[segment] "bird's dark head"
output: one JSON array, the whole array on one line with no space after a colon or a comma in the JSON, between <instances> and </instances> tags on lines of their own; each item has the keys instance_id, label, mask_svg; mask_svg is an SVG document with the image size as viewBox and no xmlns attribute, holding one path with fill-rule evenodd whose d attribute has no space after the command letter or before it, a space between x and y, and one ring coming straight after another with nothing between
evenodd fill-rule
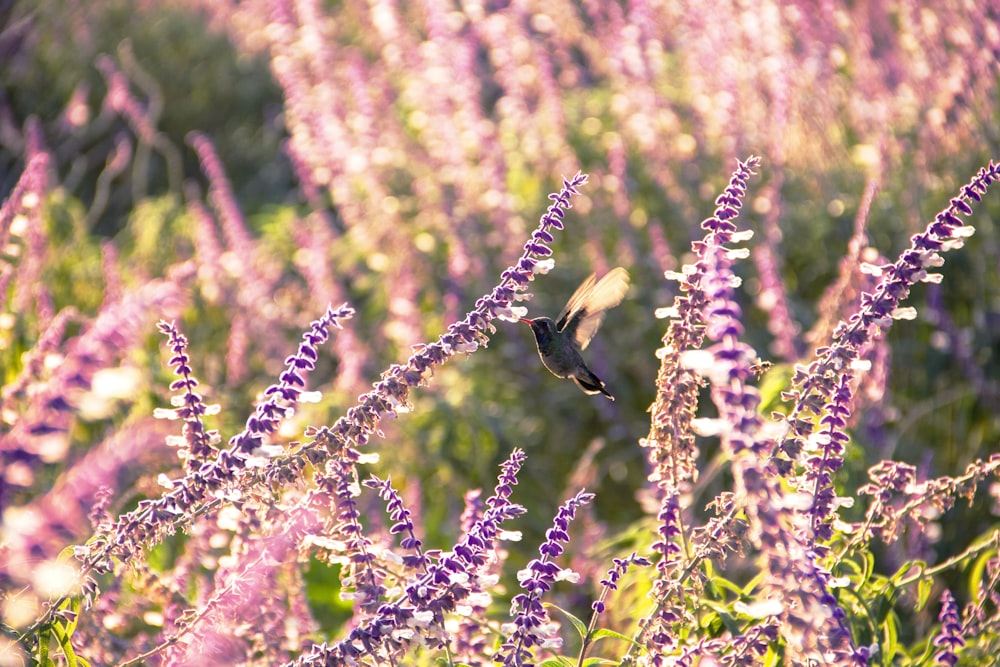
<instances>
[{"instance_id":1,"label":"bird's dark head","mask_svg":"<svg viewBox=\"0 0 1000 667\"><path fill-rule=\"evenodd\" d=\"M520 321L530 326L539 345L545 344L552 340L556 335L556 331L555 324L551 318L545 317L540 317L532 319L521 318Z\"/></svg>"}]
</instances>

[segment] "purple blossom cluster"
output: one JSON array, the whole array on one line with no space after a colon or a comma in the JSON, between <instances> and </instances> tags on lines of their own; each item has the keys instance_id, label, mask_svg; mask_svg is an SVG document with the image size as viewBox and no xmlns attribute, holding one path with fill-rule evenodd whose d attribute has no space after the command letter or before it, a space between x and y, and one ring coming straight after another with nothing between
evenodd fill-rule
<instances>
[{"instance_id":1,"label":"purple blossom cluster","mask_svg":"<svg viewBox=\"0 0 1000 667\"><path fill-rule=\"evenodd\" d=\"M891 325L919 316L905 301L927 287L934 348L957 359L966 394L995 394L988 366L941 287L943 254L966 243L1000 167L991 160L926 227L894 261L872 248L868 218L884 220L878 189L906 186L893 205L915 214L919 192L940 193L948 178L942 167L981 160L995 106L1000 17L992 3L887 1L879 6L773 0L752 4L724 0L712 13L687 4L554 0L543 7L472 0L348 3L187 0L171 10L227 35L242 68L261 55L284 99L263 105L288 162L254 165L252 184L295 177L300 187L272 209L237 202L249 180L225 172L235 143L210 130L171 135L190 101L164 96L148 51L125 38L113 55L98 55L103 3L83 3L65 20L74 56L103 77L81 76L57 120L17 108L23 98L51 100L23 70L61 61L33 49L62 41L35 29L51 21L46 12L0 28L12 76L31 83L0 97L0 147L13 165L0 189L0 663L394 665L574 664L562 648L580 634L577 664L669 665L786 663L849 665L927 661L949 665L993 659L1000 648L1000 532L965 542L941 533L960 499L975 504L1000 472L1000 454L972 454L946 443L914 460L881 438L894 424ZM402 453L431 453L390 422L426 405L416 390L439 380L428 397L474 409L471 394L440 381L444 363L494 343L497 323L521 320L529 284L549 270L572 202L583 215L567 241L599 271L614 262L665 271L669 288L636 282L641 291L677 288L661 344L642 472L619 448L636 422L626 400L591 419L587 402L564 408L517 389L518 404L489 412L495 442L531 446L553 424L567 427L565 439L531 457L558 466L578 435L593 442L568 476L570 489L633 484L645 517L618 526L605 516L634 514L629 497L580 492L561 506L534 559L505 544L521 538L508 524L534 508L512 497L520 475L525 499L554 490L526 488L524 449L510 450L492 493L432 494L437 512L460 521L434 525ZM838 275L812 314L799 300L823 266L789 280L796 258L825 256L803 242L817 217L839 223L857 171L868 178ZM748 190L761 159L740 161L700 228L676 228L679 220L695 221L716 184L715 159L751 148L767 156L766 182L755 197ZM610 360L631 360L644 333L627 302ZM557 173L569 173L533 232L519 214ZM166 336L169 400L152 387L156 326ZM328 590L308 581L307 568L337 579L334 622L316 612ZM894 629L871 609L917 621L904 641L884 642ZM925 595L946 581L939 607L909 604L911 588ZM160 19L165 4L136 4L132 20ZM770 376L751 341L766 340L778 371ZM514 338L493 347L507 366L520 354ZM205 402L240 398L253 405L249 415ZM950 574L975 562L968 592ZM971 317L991 322L991 300L984 297ZM570 541L569 525L580 512L586 535ZM450 548L428 548L423 541L451 532ZM521 558L517 592L503 566ZM571 624L554 623L546 603L558 604ZM500 281L478 301L473 296L495 271ZM624 577L628 568L656 563L647 576ZM384 356L399 360L368 386ZM757 235L736 225L745 206ZM562 579L592 588L564 594ZM589 625L572 616L590 605ZM809 229L794 226L809 206ZM671 251L693 238L689 255Z\"/></svg>"},{"instance_id":2,"label":"purple blossom cluster","mask_svg":"<svg viewBox=\"0 0 1000 667\"><path fill-rule=\"evenodd\" d=\"M488 344L490 334L495 332L492 320L516 321L527 313L526 308L513 305L537 274L547 273L554 264L549 246L553 238L552 230L561 230L566 211L571 208L570 199L587 180L586 174L577 173L572 179L564 179L561 192L549 195L553 202L542 216L538 227L525 244L520 258L501 274L501 281L489 294L477 300L475 307L463 320L449 325L448 330L434 343L417 346L417 351L403 364L394 364L382 374L382 379L374 384L373 390L359 397L358 403L330 427L309 432L314 441L303 445L303 454L315 463L327 455L340 453L355 461L360 455L354 448L366 446L372 437L380 434L378 425L386 415L393 416L399 411L409 409L409 390L425 383L432 369L458 353L470 353Z\"/></svg>"},{"instance_id":3,"label":"purple blossom cluster","mask_svg":"<svg viewBox=\"0 0 1000 667\"><path fill-rule=\"evenodd\" d=\"M842 466L853 399L854 373L869 368L859 360L876 330L887 328L894 319L912 319L911 311L899 306L914 283L939 281L940 276L927 271L943 262L939 253L962 245L970 232L957 215L972 213L971 202L979 202L998 174L993 163L980 171L925 231L913 237L911 247L893 264L868 267L866 271L882 278L871 293L862 293L858 311L834 330L834 344L817 350L818 360L808 368L800 367L792 381L797 389L787 394L794 407L789 415L778 413L776 425L785 425L783 433L768 427L757 414L758 394L748 383L755 352L741 340L740 307L731 298L736 283L729 263L741 254L724 246L735 229L729 221L736 215L731 207L702 224L707 233L699 264L685 269L687 291L704 293L701 312L684 320L684 307L691 297L679 301L669 313L677 318L673 324L704 322L705 337L715 343L704 351L690 351L679 357L683 364L707 377L720 417L700 425L704 432L720 435L732 455L739 497L756 499L742 508L749 518L749 540L764 553L771 578L766 586L777 605L768 615L779 614L785 627L786 649L805 656L836 656L851 663L866 664L872 649L853 646L850 629L845 623L846 614L831 591L832 578L819 564L834 533L832 526L840 500L834 492L832 474ZM916 486L913 467L885 461L872 470L874 484L860 491L877 497L861 535L877 526L893 536L899 511L888 505L893 490L921 496L902 508L905 514L931 516L946 510L953 499L992 472L992 465L977 461L962 480L950 478ZM745 191L745 177L736 172L725 204L738 204ZM739 507L730 504L725 517L708 536L713 541L720 539L718 531L730 529ZM776 480L790 475L798 463L803 468L791 479L799 497L787 495ZM832 620L832 629L811 624L826 617ZM813 434L813 424L803 413L816 415L820 429ZM805 524L798 515L804 510L809 519ZM662 357L677 353L668 346ZM660 517L671 506L669 496Z\"/></svg>"},{"instance_id":4,"label":"purple blossom cluster","mask_svg":"<svg viewBox=\"0 0 1000 667\"><path fill-rule=\"evenodd\" d=\"M392 486L391 479L380 480L377 476L373 475L363 482L364 486L375 489L383 500L387 502L387 509L393 522L388 531L390 535L405 534L400 541L400 547L409 552L414 552L401 556L403 565L409 568L426 571L430 556L436 556L437 553L427 555L421 550L422 542L416 535L411 513L405 506L402 498Z\"/></svg>"},{"instance_id":5,"label":"purple blossom cluster","mask_svg":"<svg viewBox=\"0 0 1000 667\"><path fill-rule=\"evenodd\" d=\"M731 262L746 254L727 246L738 235L734 220L746 189L750 165L741 164L734 174L714 216L701 224L706 233L703 259L705 271L698 285L705 295L704 320L707 340L712 343L703 351L688 352L684 358L689 367L698 369L708 380L719 416L710 427L717 433L733 461L736 495L748 520L748 538L760 555L765 576L760 594L774 605L761 613L760 618L780 617L788 652L798 660L815 660L831 654L842 660L857 653L840 621L844 616L829 588L828 578L821 573L807 542L798 535L795 498L784 492L766 458L770 445L765 425L758 412L759 392L748 384L753 376L752 365L758 355L742 339L741 308L733 299L736 282Z\"/></svg>"},{"instance_id":6,"label":"purple blossom cluster","mask_svg":"<svg viewBox=\"0 0 1000 667\"><path fill-rule=\"evenodd\" d=\"M337 643L315 645L295 661L293 665L358 665L366 654L379 659L393 660L414 642L429 639L420 631L442 622L444 613L455 611L460 603L480 591L484 583L480 574L482 567L487 566L503 523L524 513L526 509L509 501L525 458L524 451L515 449L502 467L493 495L485 502L486 509L481 518L475 521L450 552L443 553L426 571L407 582L402 595L396 601L380 603L373 616ZM435 641L447 643L447 637L438 637Z\"/></svg>"},{"instance_id":7,"label":"purple blossom cluster","mask_svg":"<svg viewBox=\"0 0 1000 667\"><path fill-rule=\"evenodd\" d=\"M553 560L563 553L565 543L569 542L568 525L574 518L579 507L588 503L594 498L593 494L581 491L559 508L552 527L546 533L546 538L539 548L540 558L533 559L517 576L524 592L513 597L511 604L512 621L500 628L507 636L494 658L494 662L512 667L530 664L531 647L554 648L561 646L562 641L558 634L558 626L553 624L541 601L542 596L550 590L556 581L575 578L575 573L556 564Z\"/></svg>"},{"instance_id":8,"label":"purple blossom cluster","mask_svg":"<svg viewBox=\"0 0 1000 667\"><path fill-rule=\"evenodd\" d=\"M958 606L950 590L945 590L941 597L941 609L939 617L941 624L941 632L933 641L934 647L938 649L934 656L935 663L939 665L946 665L952 667L958 663L959 659L958 652L965 644L962 634L962 626Z\"/></svg>"},{"instance_id":9,"label":"purple blossom cluster","mask_svg":"<svg viewBox=\"0 0 1000 667\"><path fill-rule=\"evenodd\" d=\"M218 413L218 406L209 406L204 403L201 395L194 390L200 385L194 375L187 352L188 340L173 323L161 321L157 326L169 339L168 343L173 355L168 362L179 378L170 384L170 391L183 391L178 397L179 406L175 410L166 412L164 416L184 420L184 425L178 454L184 462L188 472L192 472L195 465L214 456L215 446L221 441L216 430L206 430L202 417Z\"/></svg>"}]
</instances>

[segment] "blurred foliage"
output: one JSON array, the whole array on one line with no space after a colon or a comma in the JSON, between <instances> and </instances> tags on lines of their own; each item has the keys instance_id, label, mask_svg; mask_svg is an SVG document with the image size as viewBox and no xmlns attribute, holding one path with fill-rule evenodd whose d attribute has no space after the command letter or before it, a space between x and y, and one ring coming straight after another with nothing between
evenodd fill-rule
<instances>
[{"instance_id":1,"label":"blurred foliage","mask_svg":"<svg viewBox=\"0 0 1000 667\"><path fill-rule=\"evenodd\" d=\"M102 111L107 84L93 63L100 54L112 54L145 100L162 100L155 126L183 155L183 179L207 184L196 157L185 145L189 131L211 136L259 251L280 277L271 337L247 340L246 373L234 380L227 362L234 316L257 318L236 303L197 290L182 317L193 363L209 401L223 406L212 426L228 437L240 429L258 393L271 383L305 327L327 305L316 300L295 261L305 204L282 144L287 140L281 89L273 79L266 56L239 50L197 10L161 6L137 8L131 1L46 0L14 3L1 29L13 56L3 64L0 97L10 125L19 129L30 116L41 118L60 187L47 202L48 243L44 280L57 310L70 305L91 316L104 300L101 240L112 238L123 283L143 283L195 257L197 224L182 192L171 189L162 155L153 154L148 175L136 168L116 176L107 206L92 218L100 178L128 122ZM646 434L664 322L650 317L655 308L670 305L674 292L661 276L664 267L679 268L738 155L721 154L718 142L698 141L688 160L674 165L677 192L666 192L640 150L625 145L628 217L623 219L600 186L587 190L588 209L567 216L568 230L553 243L558 268L532 285L531 316L556 313L582 277L597 267L626 264L634 283L628 299L609 315L587 355L618 400L590 397L543 370L527 327L500 322L488 348L439 368L426 391L415 392L413 412L388 425L376 470L417 491L428 545L455 537L464 490L494 487L498 464L517 446L529 455L513 500L533 509L520 523L525 541L511 547L517 568L532 556L559 504L582 483L598 493L593 510L615 540L640 542L634 523L644 515L635 493L645 485L646 463L636 441ZM865 482L867 468L886 456L912 462L927 476L946 474L996 450L1000 432L1000 276L998 272L1000 199L991 195L971 219L978 231L963 250L949 254L942 285L914 290L910 300L922 318L892 327L890 387L879 408L889 421L857 430L838 482L850 490ZM846 159L863 139L846 136L837 156L812 162L810 171L765 163L747 201L775 184L780 188L780 269L793 317L807 330L816 320L815 303L836 277L865 187L865 166ZM469 243L482 266L465 285L447 285L449 248L413 211L412 174L400 169L385 187L402 201L402 220L414 221L395 241L420 248L425 265L406 269L427 282L412 289L415 333L431 341L449 324L448 313L467 311L512 260L508 233L469 213ZM323 258L358 315L348 324L365 346L365 381L408 356L407 338L386 330L405 277L392 264L392 248L362 229L344 229L326 195L332 239ZM887 172L868 220L870 243L891 259L998 147L994 136L948 154L899 158ZM616 140L615 99L605 77L598 72L564 100L567 140L582 171L605 171L607 143ZM511 157L502 182L527 230L542 212L560 174L536 172L534 164ZM982 493L972 507L957 506L940 524L941 538L932 548L944 555L996 523ZM316 424L333 422L365 387L331 389L342 363L328 349L311 381L325 392L324 402L301 415ZM346 618L331 571L312 562L305 575L324 630ZM753 301L760 279L751 261L743 263L746 338L769 360L768 318ZM1 379L14 376L40 333L24 313L0 348ZM162 366L162 342L151 329L145 346L134 354L156 383L149 400L166 406L171 373ZM0 154L0 195L7 196L24 164L9 140ZM684 129L697 134L689 91L681 83L666 92ZM131 415L125 408L109 420L78 426L76 446L84 448ZM765 413L781 405L775 381L785 386L791 367L778 358L765 379ZM94 118L78 126L66 123L67 102L81 89ZM696 489L696 515L724 482L709 471ZM367 48L364 26L349 20L356 8L345 7L345 40ZM764 241L763 214L749 204L745 221ZM656 235L662 236L674 256L656 257ZM943 312L962 345L943 337ZM705 443L704 466L710 471L715 446ZM484 110L493 114L490 86L484 86ZM413 113L402 100L396 110L402 120ZM977 368L985 384L971 382L969 368ZM628 593L638 598L645 584L635 581ZM401 121L414 142L420 129ZM950 573L948 581L957 587L965 573ZM913 170L935 175L915 182ZM940 312L927 302L935 289ZM1000 109L987 122L1000 127Z\"/></svg>"},{"instance_id":2,"label":"blurred foliage","mask_svg":"<svg viewBox=\"0 0 1000 667\"><path fill-rule=\"evenodd\" d=\"M14 2L1 29L18 47L4 65L1 95L11 122L19 127L29 115L41 118L56 158L60 177L79 184L73 190L88 207L92 202L97 181L115 147L115 137L128 128L127 121L101 113L78 127L68 120L68 104L78 90L91 110L101 110L108 84L93 63L100 54L107 54L132 64L130 74L149 89L137 88L150 102L146 111L158 110L157 127L175 147L183 147L187 133L196 129L212 136L241 202L251 209L286 200L295 187L290 167L280 152L282 94L269 73L264 57L239 54L225 35L209 27L200 12L178 7L137 8L130 0L93 3L74 0L46 0L42 2ZM108 207L92 232L110 236L123 229L130 209L142 203L131 195L161 195L167 187L164 163L154 157L148 175L134 170L117 178ZM16 155L7 150L0 153L0 192L6 193L16 177ZM185 151L184 176L200 180L200 169L192 153Z\"/></svg>"},{"instance_id":3,"label":"blurred foliage","mask_svg":"<svg viewBox=\"0 0 1000 667\"><path fill-rule=\"evenodd\" d=\"M590 237L611 258L627 233L635 243L632 292L626 302L610 314L589 355L619 398L613 405L584 396L570 383L555 380L540 367L528 330L503 324L488 352L457 360L439 373L417 410L388 435L394 453L382 464L397 475L414 470L422 486L448 489L448 494L426 494L429 532L446 534L462 489L492 486L498 464L513 445L526 447L530 462L517 493L527 506L554 509L572 490L564 486L578 456L598 434L605 441L589 474L598 489L597 512L615 526L641 515L630 491L642 487L645 465L635 442L645 431L660 330L650 326L650 309L668 304L673 294L657 275L664 258L651 257L644 226L660 225L671 249L682 254L698 229L662 192L639 154L630 154L627 174L631 205L642 212L639 226L617 219L593 192L595 211L570 219L571 230L555 240L559 269L533 286L532 313L555 313L587 269L588 260L577 261L580 239ZM165 101L157 127L178 147L189 131L200 130L213 138L238 200L263 248L291 273L296 212L279 204L297 199L292 174L280 151L282 96L262 55L241 54L225 35L210 28L198 11L165 8L136 11L131 2L80 3L69 0L48 0L43 4L18 3L8 21L26 36L4 79L5 95L16 121L31 115L57 120L77 86L84 85L91 109L101 108L106 83L92 63L98 54L131 52L136 77L156 83L155 96ZM90 234L114 234L125 280L155 276L193 252L192 231L175 193L167 193L163 164L155 162L150 182L139 186L149 197L132 203L128 174L115 183L113 200L96 229L83 228L83 209L124 121L120 119L67 131L53 120L46 127L55 142L59 174L79 180L72 199L51 208L53 256L51 282L57 305L73 303L86 313L100 305L99 247ZM995 441L1000 428L991 406L966 395L938 409L938 397L967 382L948 351L929 344L935 327L912 323L893 329L892 403L925 407L926 415L901 413L900 454L916 463L932 451L939 469L952 469ZM782 271L793 315L807 328L815 316L813 303L834 278L863 188L863 176L851 165L832 162L811 173L787 172L782 181ZM998 254L992 226L982 223L968 250L948 259L942 299L958 326L974 335L972 346L987 378L995 376L997 302L985 297L998 282L995 268L982 260ZM197 300L185 320L192 354L207 385L225 405L223 433L235 429L276 361L251 361L252 373L244 385L230 386L216 351L223 348L230 317L227 305ZM370 375L407 353L384 339L379 329L389 310L384 274L371 270L369 250L351 233L336 238L327 255L335 272L349 278L350 300L360 311L353 323L374 348ZM984 161L985 153L966 152L966 164L951 163L937 193L902 194L912 183L901 174L884 184L867 225L874 245L889 255L954 192L955 184ZM565 99L568 137L584 172L604 161L612 95L597 84ZM678 168L678 182L692 189L700 217L711 213L711 198L727 177L727 162L709 152ZM539 214L554 178L512 163L504 183L527 219ZM446 327L435 286L429 286L418 307L426 337ZM766 315L746 301L747 338L767 357ZM546 529L546 511L538 512L525 543L530 544ZM847 486L855 486L874 459L856 459ZM184 175L202 180L194 154L184 150ZM490 285L463 285L464 309ZM495 254L484 277L498 274L511 258ZM684 119L687 90L669 91ZM998 204L988 200L976 217L995 218ZM751 197L771 179L766 163L760 181L751 184ZM750 264L740 267L749 286L756 279ZM299 328L287 326L289 354ZM341 396L332 412L351 404L351 396ZM445 256L432 252L426 260L441 263Z\"/></svg>"}]
</instances>

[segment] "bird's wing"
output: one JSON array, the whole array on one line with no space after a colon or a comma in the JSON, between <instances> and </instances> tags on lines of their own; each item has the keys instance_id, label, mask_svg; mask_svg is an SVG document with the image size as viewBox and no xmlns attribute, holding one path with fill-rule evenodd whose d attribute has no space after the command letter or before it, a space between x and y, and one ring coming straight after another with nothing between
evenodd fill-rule
<instances>
[{"instance_id":1,"label":"bird's wing","mask_svg":"<svg viewBox=\"0 0 1000 667\"><path fill-rule=\"evenodd\" d=\"M556 330L568 335L580 351L586 348L598 329L603 319L605 311L618 305L622 300L629 286L629 275L623 268L617 267L597 281L594 274L590 275L580 286L569 300L557 319Z\"/></svg>"}]
</instances>

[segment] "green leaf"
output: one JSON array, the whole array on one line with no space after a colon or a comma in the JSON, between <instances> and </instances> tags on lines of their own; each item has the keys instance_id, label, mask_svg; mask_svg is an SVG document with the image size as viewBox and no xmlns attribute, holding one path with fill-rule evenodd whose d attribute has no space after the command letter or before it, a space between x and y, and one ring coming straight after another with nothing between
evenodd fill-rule
<instances>
[{"instance_id":1,"label":"green leaf","mask_svg":"<svg viewBox=\"0 0 1000 667\"><path fill-rule=\"evenodd\" d=\"M570 620L577 632L581 638L585 637L587 633L587 625L579 618L567 611L552 603L544 603L543 607L554 609L558 611L568 619Z\"/></svg>"},{"instance_id":2,"label":"green leaf","mask_svg":"<svg viewBox=\"0 0 1000 667\"><path fill-rule=\"evenodd\" d=\"M983 581L986 565L990 559L995 558L997 554L996 549L989 549L980 554L970 569L968 584L968 590L974 595L979 591L980 585Z\"/></svg>"},{"instance_id":3,"label":"green leaf","mask_svg":"<svg viewBox=\"0 0 1000 667\"><path fill-rule=\"evenodd\" d=\"M554 656L556 657L549 658L540 663L539 662L539 667L573 667L575 661L564 656Z\"/></svg>"},{"instance_id":4,"label":"green leaf","mask_svg":"<svg viewBox=\"0 0 1000 667\"><path fill-rule=\"evenodd\" d=\"M744 589L725 578L721 576L714 576L709 579L707 583L722 597L722 593L727 591L733 594L737 597L741 597L745 595ZM751 586L754 585L755 582L751 582Z\"/></svg>"},{"instance_id":5,"label":"green leaf","mask_svg":"<svg viewBox=\"0 0 1000 667\"><path fill-rule=\"evenodd\" d=\"M920 560L906 561L890 578L890 581L893 585L894 588L898 581L910 574L912 570L916 569L922 572L926 569L927 565L926 561Z\"/></svg>"},{"instance_id":6,"label":"green leaf","mask_svg":"<svg viewBox=\"0 0 1000 667\"><path fill-rule=\"evenodd\" d=\"M612 638L622 640L635 645L641 648L641 645L636 642L631 638L620 633L606 628L599 628L592 634L592 640L595 644L599 639Z\"/></svg>"},{"instance_id":7,"label":"green leaf","mask_svg":"<svg viewBox=\"0 0 1000 667\"><path fill-rule=\"evenodd\" d=\"M47 667L52 664L49 658L49 650L51 638L52 625L47 625L39 631L39 644L38 663L39 667Z\"/></svg>"},{"instance_id":8,"label":"green leaf","mask_svg":"<svg viewBox=\"0 0 1000 667\"><path fill-rule=\"evenodd\" d=\"M930 578L921 578L918 582L918 598L916 606L916 611L922 610L926 604L931 594L933 585L933 580Z\"/></svg>"},{"instance_id":9,"label":"green leaf","mask_svg":"<svg viewBox=\"0 0 1000 667\"><path fill-rule=\"evenodd\" d=\"M718 637L724 628L725 625L723 615L713 611L703 617L700 623L701 627L708 631L712 637Z\"/></svg>"},{"instance_id":10,"label":"green leaf","mask_svg":"<svg viewBox=\"0 0 1000 667\"><path fill-rule=\"evenodd\" d=\"M879 648L882 655L884 664L891 664L892 659L898 650L898 636L897 617L893 614L889 614L883 624L883 640L882 644Z\"/></svg>"}]
</instances>

